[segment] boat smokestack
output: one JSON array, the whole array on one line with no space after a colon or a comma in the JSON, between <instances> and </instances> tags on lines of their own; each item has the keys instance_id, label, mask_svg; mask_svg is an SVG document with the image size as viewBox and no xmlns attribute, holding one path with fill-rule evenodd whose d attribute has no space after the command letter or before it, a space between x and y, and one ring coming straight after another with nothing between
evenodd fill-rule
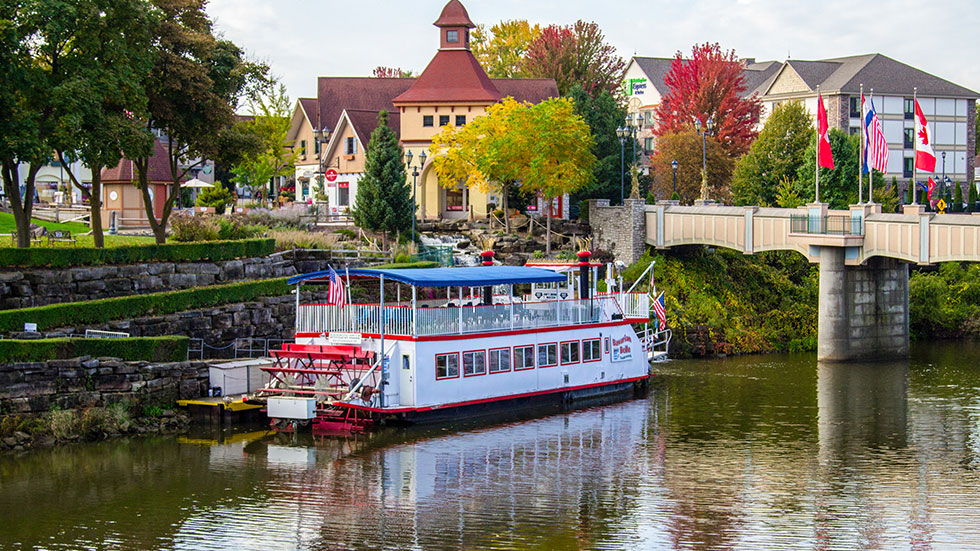
<instances>
[{"instance_id":1,"label":"boat smokestack","mask_svg":"<svg viewBox=\"0 0 980 551\"><path fill-rule=\"evenodd\" d=\"M576 253L580 260L578 264L580 271L580 299L590 299L590 280L589 276L590 264L589 259L591 255L590 251L584 249Z\"/></svg>"},{"instance_id":2,"label":"boat smokestack","mask_svg":"<svg viewBox=\"0 0 980 551\"><path fill-rule=\"evenodd\" d=\"M492 266L493 264L494 251L488 248L479 254L483 259L482 266ZM492 286L487 286L483 288L483 305L492 305L493 303Z\"/></svg>"}]
</instances>

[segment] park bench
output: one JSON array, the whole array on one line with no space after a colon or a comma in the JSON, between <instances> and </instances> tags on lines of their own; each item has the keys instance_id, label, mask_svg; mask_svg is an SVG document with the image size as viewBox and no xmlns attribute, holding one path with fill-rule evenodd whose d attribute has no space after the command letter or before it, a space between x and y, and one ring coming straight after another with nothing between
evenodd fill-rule
<instances>
[{"instance_id":1,"label":"park bench","mask_svg":"<svg viewBox=\"0 0 980 551\"><path fill-rule=\"evenodd\" d=\"M51 230L46 234L49 244L53 242L69 242L73 245L77 244L76 243L76 239L72 235L70 231L66 230Z\"/></svg>"},{"instance_id":2,"label":"park bench","mask_svg":"<svg viewBox=\"0 0 980 551\"><path fill-rule=\"evenodd\" d=\"M41 237L34 231L30 231L30 238L32 243L41 243ZM16 245L18 238L18 232L15 230L10 233L12 244Z\"/></svg>"}]
</instances>

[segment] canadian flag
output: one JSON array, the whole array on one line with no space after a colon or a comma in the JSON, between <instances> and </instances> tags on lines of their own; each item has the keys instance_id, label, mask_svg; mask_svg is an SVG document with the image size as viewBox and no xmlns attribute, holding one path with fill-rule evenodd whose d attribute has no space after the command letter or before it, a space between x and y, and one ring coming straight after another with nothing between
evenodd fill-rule
<instances>
[{"instance_id":1,"label":"canadian flag","mask_svg":"<svg viewBox=\"0 0 980 551\"><path fill-rule=\"evenodd\" d=\"M928 123L916 98L915 103L915 131L917 143L915 166L918 170L926 172L934 172L936 164L936 156L933 149Z\"/></svg>"},{"instance_id":2,"label":"canadian flag","mask_svg":"<svg viewBox=\"0 0 980 551\"><path fill-rule=\"evenodd\" d=\"M821 95L818 94L818 132L819 136L818 151L818 165L829 169L834 169L835 167L828 134L829 128L828 118Z\"/></svg>"},{"instance_id":3,"label":"canadian flag","mask_svg":"<svg viewBox=\"0 0 980 551\"><path fill-rule=\"evenodd\" d=\"M931 200L932 202L931 196L936 186L936 184L931 177L928 179L927 196L927 201L931 203Z\"/></svg>"}]
</instances>

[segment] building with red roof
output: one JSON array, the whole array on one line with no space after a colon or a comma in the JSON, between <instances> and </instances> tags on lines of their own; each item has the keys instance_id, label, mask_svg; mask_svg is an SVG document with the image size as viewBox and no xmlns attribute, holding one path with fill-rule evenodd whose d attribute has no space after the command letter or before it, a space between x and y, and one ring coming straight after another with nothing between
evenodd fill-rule
<instances>
[{"instance_id":1,"label":"building with red roof","mask_svg":"<svg viewBox=\"0 0 980 551\"><path fill-rule=\"evenodd\" d=\"M102 222L104 228L109 227L114 212L117 228L141 228L150 227L145 210L142 192L135 184L140 178L134 161L124 158L114 167L103 169L101 175L103 189ZM155 217L160 218L173 181L169 164L169 157L166 148L159 139L154 139L154 153L148 163L148 179Z\"/></svg>"}]
</instances>

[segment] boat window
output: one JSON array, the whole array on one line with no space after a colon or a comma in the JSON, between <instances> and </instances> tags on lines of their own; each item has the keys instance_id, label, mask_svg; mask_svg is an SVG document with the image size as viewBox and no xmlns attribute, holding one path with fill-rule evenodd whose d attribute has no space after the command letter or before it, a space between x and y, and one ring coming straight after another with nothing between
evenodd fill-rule
<instances>
[{"instance_id":1,"label":"boat window","mask_svg":"<svg viewBox=\"0 0 980 551\"><path fill-rule=\"evenodd\" d=\"M506 372L511 370L511 352L509 348L503 348L501 349L491 349L489 352L489 372L492 373Z\"/></svg>"},{"instance_id":2,"label":"boat window","mask_svg":"<svg viewBox=\"0 0 980 551\"><path fill-rule=\"evenodd\" d=\"M459 377L459 357L458 353L450 353L448 354L444 354L436 355L436 379Z\"/></svg>"},{"instance_id":3,"label":"boat window","mask_svg":"<svg viewBox=\"0 0 980 551\"><path fill-rule=\"evenodd\" d=\"M463 352L463 372L464 376L482 375L486 374L486 351L482 350L477 351Z\"/></svg>"},{"instance_id":4,"label":"boat window","mask_svg":"<svg viewBox=\"0 0 980 551\"><path fill-rule=\"evenodd\" d=\"M557 343L550 343L548 344L544 344L538 345L538 367L548 367L557 365L558 361L557 354Z\"/></svg>"},{"instance_id":5,"label":"boat window","mask_svg":"<svg viewBox=\"0 0 980 551\"><path fill-rule=\"evenodd\" d=\"M561 364L572 364L580 362L579 349L579 345L578 341L573 341L569 342L561 342Z\"/></svg>"},{"instance_id":6,"label":"boat window","mask_svg":"<svg viewBox=\"0 0 980 551\"><path fill-rule=\"evenodd\" d=\"M583 361L588 362L593 361L597 361L601 359L601 354L600 339L582 340L582 351Z\"/></svg>"},{"instance_id":7,"label":"boat window","mask_svg":"<svg viewBox=\"0 0 980 551\"><path fill-rule=\"evenodd\" d=\"M518 346L514 348L514 367L515 371L518 370L533 369L535 365L534 360L534 345L528 345L526 346Z\"/></svg>"}]
</instances>

